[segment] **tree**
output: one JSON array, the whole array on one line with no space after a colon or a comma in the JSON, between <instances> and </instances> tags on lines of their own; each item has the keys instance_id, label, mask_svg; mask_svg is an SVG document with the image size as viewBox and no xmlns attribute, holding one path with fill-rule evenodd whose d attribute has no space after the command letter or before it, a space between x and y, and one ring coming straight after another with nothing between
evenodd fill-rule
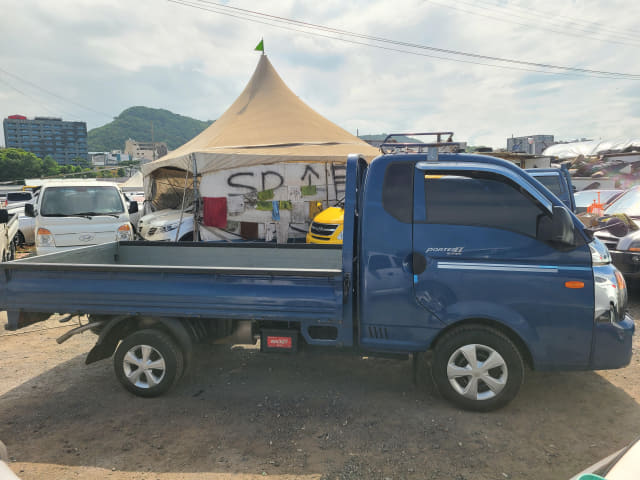
<instances>
[{"instance_id":1,"label":"tree","mask_svg":"<svg viewBox=\"0 0 640 480\"><path fill-rule=\"evenodd\" d=\"M77 158L72 159L72 164L79 167L84 168L84 169L91 168L92 166L91 162L85 158L79 157L75 157Z\"/></svg>"},{"instance_id":2,"label":"tree","mask_svg":"<svg viewBox=\"0 0 640 480\"><path fill-rule=\"evenodd\" d=\"M43 161L32 153L20 149L12 148L0 150L0 181L7 181L22 180L26 178L37 178L41 176L43 171Z\"/></svg>"},{"instance_id":3,"label":"tree","mask_svg":"<svg viewBox=\"0 0 640 480\"><path fill-rule=\"evenodd\" d=\"M46 155L42 161L43 163L43 176L57 176L60 172L60 166L50 155Z\"/></svg>"}]
</instances>

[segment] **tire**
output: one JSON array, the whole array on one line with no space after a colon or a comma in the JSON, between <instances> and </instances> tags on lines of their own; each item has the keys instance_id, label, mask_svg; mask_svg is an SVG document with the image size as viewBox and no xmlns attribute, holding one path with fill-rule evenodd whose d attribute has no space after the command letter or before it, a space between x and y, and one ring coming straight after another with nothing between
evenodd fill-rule
<instances>
[{"instance_id":1,"label":"tire","mask_svg":"<svg viewBox=\"0 0 640 480\"><path fill-rule=\"evenodd\" d=\"M24 234L20 231L18 231L15 236L14 239L14 240L16 247L20 246L20 247L25 245L25 239Z\"/></svg>"},{"instance_id":2,"label":"tire","mask_svg":"<svg viewBox=\"0 0 640 480\"><path fill-rule=\"evenodd\" d=\"M7 256L7 260L10 261L11 261L15 260L16 246L14 241L11 241L9 247L9 252Z\"/></svg>"},{"instance_id":3,"label":"tire","mask_svg":"<svg viewBox=\"0 0 640 480\"><path fill-rule=\"evenodd\" d=\"M516 396L524 380L524 364L521 353L513 342L499 331L489 327L478 325L471 325L458 328L444 335L435 345L431 368L432 379L443 397L462 409L485 412L503 407ZM489 365L485 365L490 358L494 358Z\"/></svg>"},{"instance_id":4,"label":"tire","mask_svg":"<svg viewBox=\"0 0 640 480\"><path fill-rule=\"evenodd\" d=\"M127 337L117 347L114 357L114 367L117 378L125 388L136 395L143 397L153 397L161 395L172 387L182 375L184 366L183 353L174 340L167 334L161 331L152 329L138 330ZM155 364L156 368L145 368L145 364Z\"/></svg>"}]
</instances>

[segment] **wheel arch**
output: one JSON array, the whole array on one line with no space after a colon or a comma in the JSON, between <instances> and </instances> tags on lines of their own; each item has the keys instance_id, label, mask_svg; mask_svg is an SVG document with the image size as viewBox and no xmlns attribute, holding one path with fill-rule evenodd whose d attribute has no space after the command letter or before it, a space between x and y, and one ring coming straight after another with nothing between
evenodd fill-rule
<instances>
[{"instance_id":1,"label":"wheel arch","mask_svg":"<svg viewBox=\"0 0 640 480\"><path fill-rule=\"evenodd\" d=\"M189 332L180 319L171 317L141 317L119 316L111 319L102 329L96 343L87 356L85 361L86 365L100 360L108 358L114 353L120 341L127 336L139 330L148 329L157 329L163 331L176 341L183 351L185 371L191 360L193 341Z\"/></svg>"},{"instance_id":2,"label":"wheel arch","mask_svg":"<svg viewBox=\"0 0 640 480\"><path fill-rule=\"evenodd\" d=\"M498 331L504 335L515 344L521 354L524 361L529 368L535 369L535 365L531 351L527 344L517 332L508 326L498 321L486 318L470 318L461 320L449 325L440 331L432 341L429 349L432 350L441 338L450 332L459 328L478 325L492 328Z\"/></svg>"}]
</instances>

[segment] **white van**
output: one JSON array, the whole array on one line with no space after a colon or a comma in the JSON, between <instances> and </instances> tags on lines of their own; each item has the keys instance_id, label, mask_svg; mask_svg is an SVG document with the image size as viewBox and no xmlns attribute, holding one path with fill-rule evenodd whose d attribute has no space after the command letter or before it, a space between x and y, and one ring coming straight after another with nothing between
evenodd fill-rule
<instances>
[{"instance_id":1,"label":"white van","mask_svg":"<svg viewBox=\"0 0 640 480\"><path fill-rule=\"evenodd\" d=\"M44 183L34 204L25 204L25 215L35 217L35 242L38 255L79 247L115 241L133 240L133 231L128 214L137 212L137 205L134 201L126 208L127 203L120 189L114 183L82 180L62 182L51 181Z\"/></svg>"}]
</instances>

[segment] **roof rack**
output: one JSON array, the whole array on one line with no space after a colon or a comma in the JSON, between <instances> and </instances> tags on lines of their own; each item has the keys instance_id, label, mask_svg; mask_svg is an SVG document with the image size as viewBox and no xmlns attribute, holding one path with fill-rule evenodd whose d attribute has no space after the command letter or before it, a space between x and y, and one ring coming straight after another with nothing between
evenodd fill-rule
<instances>
[{"instance_id":1,"label":"roof rack","mask_svg":"<svg viewBox=\"0 0 640 480\"><path fill-rule=\"evenodd\" d=\"M382 154L411 153L422 153L427 152L429 160L437 160L438 152L441 151L457 152L461 146L461 142L452 142L454 132L448 131L443 132L407 133L396 133L387 135L387 136L379 147ZM435 137L435 142L398 143L394 138L403 136L408 137L429 136Z\"/></svg>"}]
</instances>

